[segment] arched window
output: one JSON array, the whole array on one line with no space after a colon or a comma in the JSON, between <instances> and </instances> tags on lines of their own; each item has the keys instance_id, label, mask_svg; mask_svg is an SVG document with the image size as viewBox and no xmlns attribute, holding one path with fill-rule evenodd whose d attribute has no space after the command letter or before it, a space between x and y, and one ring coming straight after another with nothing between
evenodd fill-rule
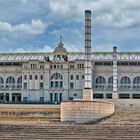
<instances>
[{"instance_id":1,"label":"arched window","mask_svg":"<svg viewBox=\"0 0 140 140\"><path fill-rule=\"evenodd\" d=\"M111 76L108 80L108 88L111 89L113 88L113 76Z\"/></svg>"},{"instance_id":2,"label":"arched window","mask_svg":"<svg viewBox=\"0 0 140 140\"><path fill-rule=\"evenodd\" d=\"M59 79L63 79L62 75L59 73L54 73L51 77L51 79L55 79L53 80Z\"/></svg>"},{"instance_id":3,"label":"arched window","mask_svg":"<svg viewBox=\"0 0 140 140\"><path fill-rule=\"evenodd\" d=\"M3 88L4 86L4 81L2 77L0 77L0 88Z\"/></svg>"},{"instance_id":4,"label":"arched window","mask_svg":"<svg viewBox=\"0 0 140 140\"><path fill-rule=\"evenodd\" d=\"M14 88L15 86L15 81L14 77L10 76L6 79L6 88Z\"/></svg>"},{"instance_id":5,"label":"arched window","mask_svg":"<svg viewBox=\"0 0 140 140\"><path fill-rule=\"evenodd\" d=\"M95 81L96 85L96 88L104 88L105 86L105 82L106 84L105 79L105 78L101 76L98 76L96 79L96 83Z\"/></svg>"},{"instance_id":6,"label":"arched window","mask_svg":"<svg viewBox=\"0 0 140 140\"><path fill-rule=\"evenodd\" d=\"M21 88L22 86L22 76L20 76L17 81L17 88Z\"/></svg>"},{"instance_id":7,"label":"arched window","mask_svg":"<svg viewBox=\"0 0 140 140\"><path fill-rule=\"evenodd\" d=\"M140 89L140 77L138 76L134 78L133 83L133 89Z\"/></svg>"},{"instance_id":8,"label":"arched window","mask_svg":"<svg viewBox=\"0 0 140 140\"><path fill-rule=\"evenodd\" d=\"M129 77L125 76L121 78L120 84L120 88L125 90L126 88L128 90L130 87L131 81Z\"/></svg>"},{"instance_id":9,"label":"arched window","mask_svg":"<svg viewBox=\"0 0 140 140\"><path fill-rule=\"evenodd\" d=\"M55 73L51 76L51 80L50 87L53 88L63 88L63 76L59 73Z\"/></svg>"}]
</instances>

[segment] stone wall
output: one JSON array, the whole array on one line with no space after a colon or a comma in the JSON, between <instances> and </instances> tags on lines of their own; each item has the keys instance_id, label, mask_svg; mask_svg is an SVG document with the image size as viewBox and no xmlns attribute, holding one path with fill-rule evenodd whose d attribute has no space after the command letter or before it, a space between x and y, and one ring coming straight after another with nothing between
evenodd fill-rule
<instances>
[{"instance_id":1,"label":"stone wall","mask_svg":"<svg viewBox=\"0 0 140 140\"><path fill-rule=\"evenodd\" d=\"M114 114L114 104L112 103L100 101L101 102L95 101L70 101L72 102L68 101L70 102L62 102L61 105L61 121L70 121L78 123L84 123L88 122L95 121L98 119L100 119L108 116L112 114L113 112Z\"/></svg>"},{"instance_id":2,"label":"stone wall","mask_svg":"<svg viewBox=\"0 0 140 140\"><path fill-rule=\"evenodd\" d=\"M94 101L105 101L114 103L116 109L140 109L140 99L99 99L101 100L97 99L94 99Z\"/></svg>"}]
</instances>

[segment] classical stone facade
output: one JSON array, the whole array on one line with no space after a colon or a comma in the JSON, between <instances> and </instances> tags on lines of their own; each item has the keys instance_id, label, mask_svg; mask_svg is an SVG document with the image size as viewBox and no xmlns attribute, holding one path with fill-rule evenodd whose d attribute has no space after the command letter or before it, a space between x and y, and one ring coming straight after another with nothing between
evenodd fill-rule
<instances>
[{"instance_id":1,"label":"classical stone facade","mask_svg":"<svg viewBox=\"0 0 140 140\"><path fill-rule=\"evenodd\" d=\"M0 56L0 102L20 102L22 101L27 102L51 102L49 103L61 102L62 100L83 99L84 77L84 52L67 52L61 40L54 52L50 53L1 53ZM92 65L92 80L93 98L112 98L112 94L114 98L140 98L140 53L134 52L117 52L117 48L115 46L112 52L97 52L91 53Z\"/></svg>"}]
</instances>

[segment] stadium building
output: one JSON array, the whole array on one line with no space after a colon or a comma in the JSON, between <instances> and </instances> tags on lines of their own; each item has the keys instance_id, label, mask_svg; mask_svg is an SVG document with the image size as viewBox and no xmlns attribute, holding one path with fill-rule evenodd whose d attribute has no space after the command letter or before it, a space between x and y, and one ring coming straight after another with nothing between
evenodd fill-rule
<instances>
[{"instance_id":1,"label":"stadium building","mask_svg":"<svg viewBox=\"0 0 140 140\"><path fill-rule=\"evenodd\" d=\"M60 40L58 45L53 52L31 53L0 53L0 102L9 103L27 103L31 102L46 103L58 103L65 100L82 99L83 97L83 91L85 79L85 59L88 61L85 56L85 52L69 52L65 49L61 35ZM92 76L92 80L93 98L100 98L104 99L109 98L126 98L130 99L135 98L140 98L140 52L118 52L117 47L113 47L112 52L90 52L90 56L91 66L92 71L89 72L89 75ZM85 20L85 46L91 45L91 24L87 25ZM88 17L89 11L87 11L87 18L90 22L90 17ZM86 72L87 76L88 78L88 72ZM89 46L90 50L91 50L91 46ZM86 79L86 80L88 84L88 79ZM88 66L86 68L88 71Z\"/></svg>"}]
</instances>

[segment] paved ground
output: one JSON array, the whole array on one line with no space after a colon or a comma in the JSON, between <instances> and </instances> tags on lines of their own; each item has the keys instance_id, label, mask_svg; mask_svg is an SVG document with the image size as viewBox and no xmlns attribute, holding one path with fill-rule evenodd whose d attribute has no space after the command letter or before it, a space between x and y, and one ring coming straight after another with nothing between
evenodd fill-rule
<instances>
[{"instance_id":1,"label":"paved ground","mask_svg":"<svg viewBox=\"0 0 140 140\"><path fill-rule=\"evenodd\" d=\"M116 110L115 115L114 113L111 117L96 124L84 125L86 124L77 124L59 123L61 122L53 123L44 123L38 122L40 123L29 122L31 123L23 122L16 122L18 123L12 122L9 123L5 122L1 122L0 125L0 139L3 140L59 140L65 140L67 139L72 140L76 140L80 139L85 140L107 140L105 139L112 140L133 140L140 139L140 110Z\"/></svg>"}]
</instances>

